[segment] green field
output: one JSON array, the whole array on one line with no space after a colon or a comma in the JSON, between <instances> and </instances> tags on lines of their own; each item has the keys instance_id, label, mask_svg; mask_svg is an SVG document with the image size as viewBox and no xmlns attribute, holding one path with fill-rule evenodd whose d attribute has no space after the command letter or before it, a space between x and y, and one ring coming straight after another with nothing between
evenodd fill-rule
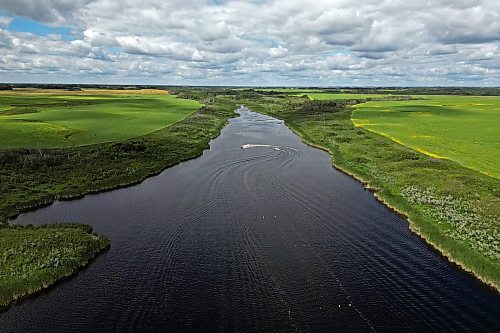
<instances>
[{"instance_id":1,"label":"green field","mask_svg":"<svg viewBox=\"0 0 500 333\"><path fill-rule=\"evenodd\" d=\"M108 142L92 145L62 148L26 149L0 149L0 224L25 209L50 203L57 198L67 198L137 182L170 166L183 160L197 156L207 147L209 141L218 134L229 118L235 115L234 110L238 107L237 100L228 99L216 99L217 103L208 101L205 107L198 110L182 121L145 135L118 142Z\"/></svg>"},{"instance_id":2,"label":"green field","mask_svg":"<svg viewBox=\"0 0 500 333\"><path fill-rule=\"evenodd\" d=\"M83 93L77 93L60 91L48 94L21 92L0 93L0 149L25 148L51 148L87 145L105 142L120 141L153 132L183 119L201 107L200 103L191 100L179 99L172 95L155 93L148 94L132 92L125 94L105 94L93 92Z\"/></svg>"},{"instance_id":3,"label":"green field","mask_svg":"<svg viewBox=\"0 0 500 333\"><path fill-rule=\"evenodd\" d=\"M397 142L433 157L449 159L469 168L500 179L500 137L499 133L500 117L500 97L436 96L427 96L428 100L369 102L357 105L352 115L352 121L356 125L385 136Z\"/></svg>"},{"instance_id":4,"label":"green field","mask_svg":"<svg viewBox=\"0 0 500 333\"><path fill-rule=\"evenodd\" d=\"M276 92L290 94L301 94L314 93L318 93L322 91L320 89L294 88L257 88L259 89L254 89L255 91L268 92Z\"/></svg>"},{"instance_id":5,"label":"green field","mask_svg":"<svg viewBox=\"0 0 500 333\"><path fill-rule=\"evenodd\" d=\"M109 240L104 237L92 234L92 229L84 225L63 224L65 225L47 225L39 227L25 226L6 227L0 225L0 307L3 307L18 298L45 288L61 278L69 275L89 262L95 255L109 246Z\"/></svg>"},{"instance_id":6,"label":"green field","mask_svg":"<svg viewBox=\"0 0 500 333\"><path fill-rule=\"evenodd\" d=\"M309 93L308 91L307 95L310 99L315 100L343 100L358 99L356 100L375 98L382 98L387 96L389 95L379 94L363 94L341 93L315 93L317 92Z\"/></svg>"},{"instance_id":7,"label":"green field","mask_svg":"<svg viewBox=\"0 0 500 333\"><path fill-rule=\"evenodd\" d=\"M386 97L389 95L383 94L375 94L341 93L333 93L323 92L319 89L314 89L286 88L260 88L258 89L254 89L255 91L268 92L274 92L283 93L292 96L301 96L306 95L312 100L343 100L362 99L379 98Z\"/></svg>"}]
</instances>

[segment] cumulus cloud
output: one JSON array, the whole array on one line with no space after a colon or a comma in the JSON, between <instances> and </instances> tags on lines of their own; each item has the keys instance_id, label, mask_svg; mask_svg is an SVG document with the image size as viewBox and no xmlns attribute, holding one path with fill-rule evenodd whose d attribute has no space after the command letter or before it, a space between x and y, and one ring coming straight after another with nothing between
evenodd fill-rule
<instances>
[{"instance_id":1,"label":"cumulus cloud","mask_svg":"<svg viewBox=\"0 0 500 333\"><path fill-rule=\"evenodd\" d=\"M11 23L12 19L12 18L4 16L0 16L0 28L4 28L6 27Z\"/></svg>"},{"instance_id":2,"label":"cumulus cloud","mask_svg":"<svg viewBox=\"0 0 500 333\"><path fill-rule=\"evenodd\" d=\"M71 23L72 16L78 12L82 7L91 2L91 0L14 0L16 1L8 0L0 0L0 8L5 11L11 14L30 18L36 21L52 24L67 23Z\"/></svg>"},{"instance_id":3,"label":"cumulus cloud","mask_svg":"<svg viewBox=\"0 0 500 333\"><path fill-rule=\"evenodd\" d=\"M224 1L202 0L16 0L0 0L0 71L7 80L31 81L48 74L50 80L69 82L107 81L116 83L289 85L458 85L470 83L476 85L499 85L500 2L492 0L428 0L411 2L399 0L367 0L355 2L344 0L318 0L307 3L301 0L232 0ZM24 17L52 27L70 27L74 38L64 38L58 35L39 36L35 33L22 33L9 30L9 26L16 17Z\"/></svg>"}]
</instances>

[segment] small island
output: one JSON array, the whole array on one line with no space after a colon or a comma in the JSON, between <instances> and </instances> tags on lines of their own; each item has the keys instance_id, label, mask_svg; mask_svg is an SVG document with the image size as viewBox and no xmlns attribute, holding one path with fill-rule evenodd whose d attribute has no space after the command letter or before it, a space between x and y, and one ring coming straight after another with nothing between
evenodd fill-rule
<instances>
[{"instance_id":1,"label":"small island","mask_svg":"<svg viewBox=\"0 0 500 333\"><path fill-rule=\"evenodd\" d=\"M20 298L32 294L48 287L57 281L72 274L80 268L85 266L97 255L110 246L110 241L104 236L93 234L91 226L76 224L48 224L39 226L28 225L24 226L0 226L0 251L2 255L0 259L0 309L5 308Z\"/></svg>"}]
</instances>

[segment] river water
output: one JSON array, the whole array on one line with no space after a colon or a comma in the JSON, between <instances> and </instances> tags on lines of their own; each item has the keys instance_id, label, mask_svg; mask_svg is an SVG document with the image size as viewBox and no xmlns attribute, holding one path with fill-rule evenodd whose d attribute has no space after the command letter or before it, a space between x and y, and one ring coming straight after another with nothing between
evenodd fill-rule
<instances>
[{"instance_id":1,"label":"river water","mask_svg":"<svg viewBox=\"0 0 500 333\"><path fill-rule=\"evenodd\" d=\"M408 230L407 222L384 207L359 183L332 168L329 154L307 146L280 121L240 108L240 118L232 119L201 157L179 164L135 186L85 197L74 201L57 202L51 206L20 215L15 223L77 222L91 224L96 232L108 235L113 246L78 274L35 296L27 299L0 314L0 332L121 332L134 331L157 332L363 332L500 331L500 295L449 263Z\"/></svg>"}]
</instances>

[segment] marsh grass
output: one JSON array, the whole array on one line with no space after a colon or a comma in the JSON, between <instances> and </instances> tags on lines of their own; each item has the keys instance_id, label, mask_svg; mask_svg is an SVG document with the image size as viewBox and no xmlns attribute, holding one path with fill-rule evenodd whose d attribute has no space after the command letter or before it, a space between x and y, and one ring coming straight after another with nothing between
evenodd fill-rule
<instances>
[{"instance_id":1,"label":"marsh grass","mask_svg":"<svg viewBox=\"0 0 500 333\"><path fill-rule=\"evenodd\" d=\"M109 240L105 237L93 234L91 227L85 225L65 224L50 224L37 227L31 226L0 226L0 309L4 308L15 300L48 287L60 279L70 275L85 265L100 252L109 247Z\"/></svg>"}]
</instances>

